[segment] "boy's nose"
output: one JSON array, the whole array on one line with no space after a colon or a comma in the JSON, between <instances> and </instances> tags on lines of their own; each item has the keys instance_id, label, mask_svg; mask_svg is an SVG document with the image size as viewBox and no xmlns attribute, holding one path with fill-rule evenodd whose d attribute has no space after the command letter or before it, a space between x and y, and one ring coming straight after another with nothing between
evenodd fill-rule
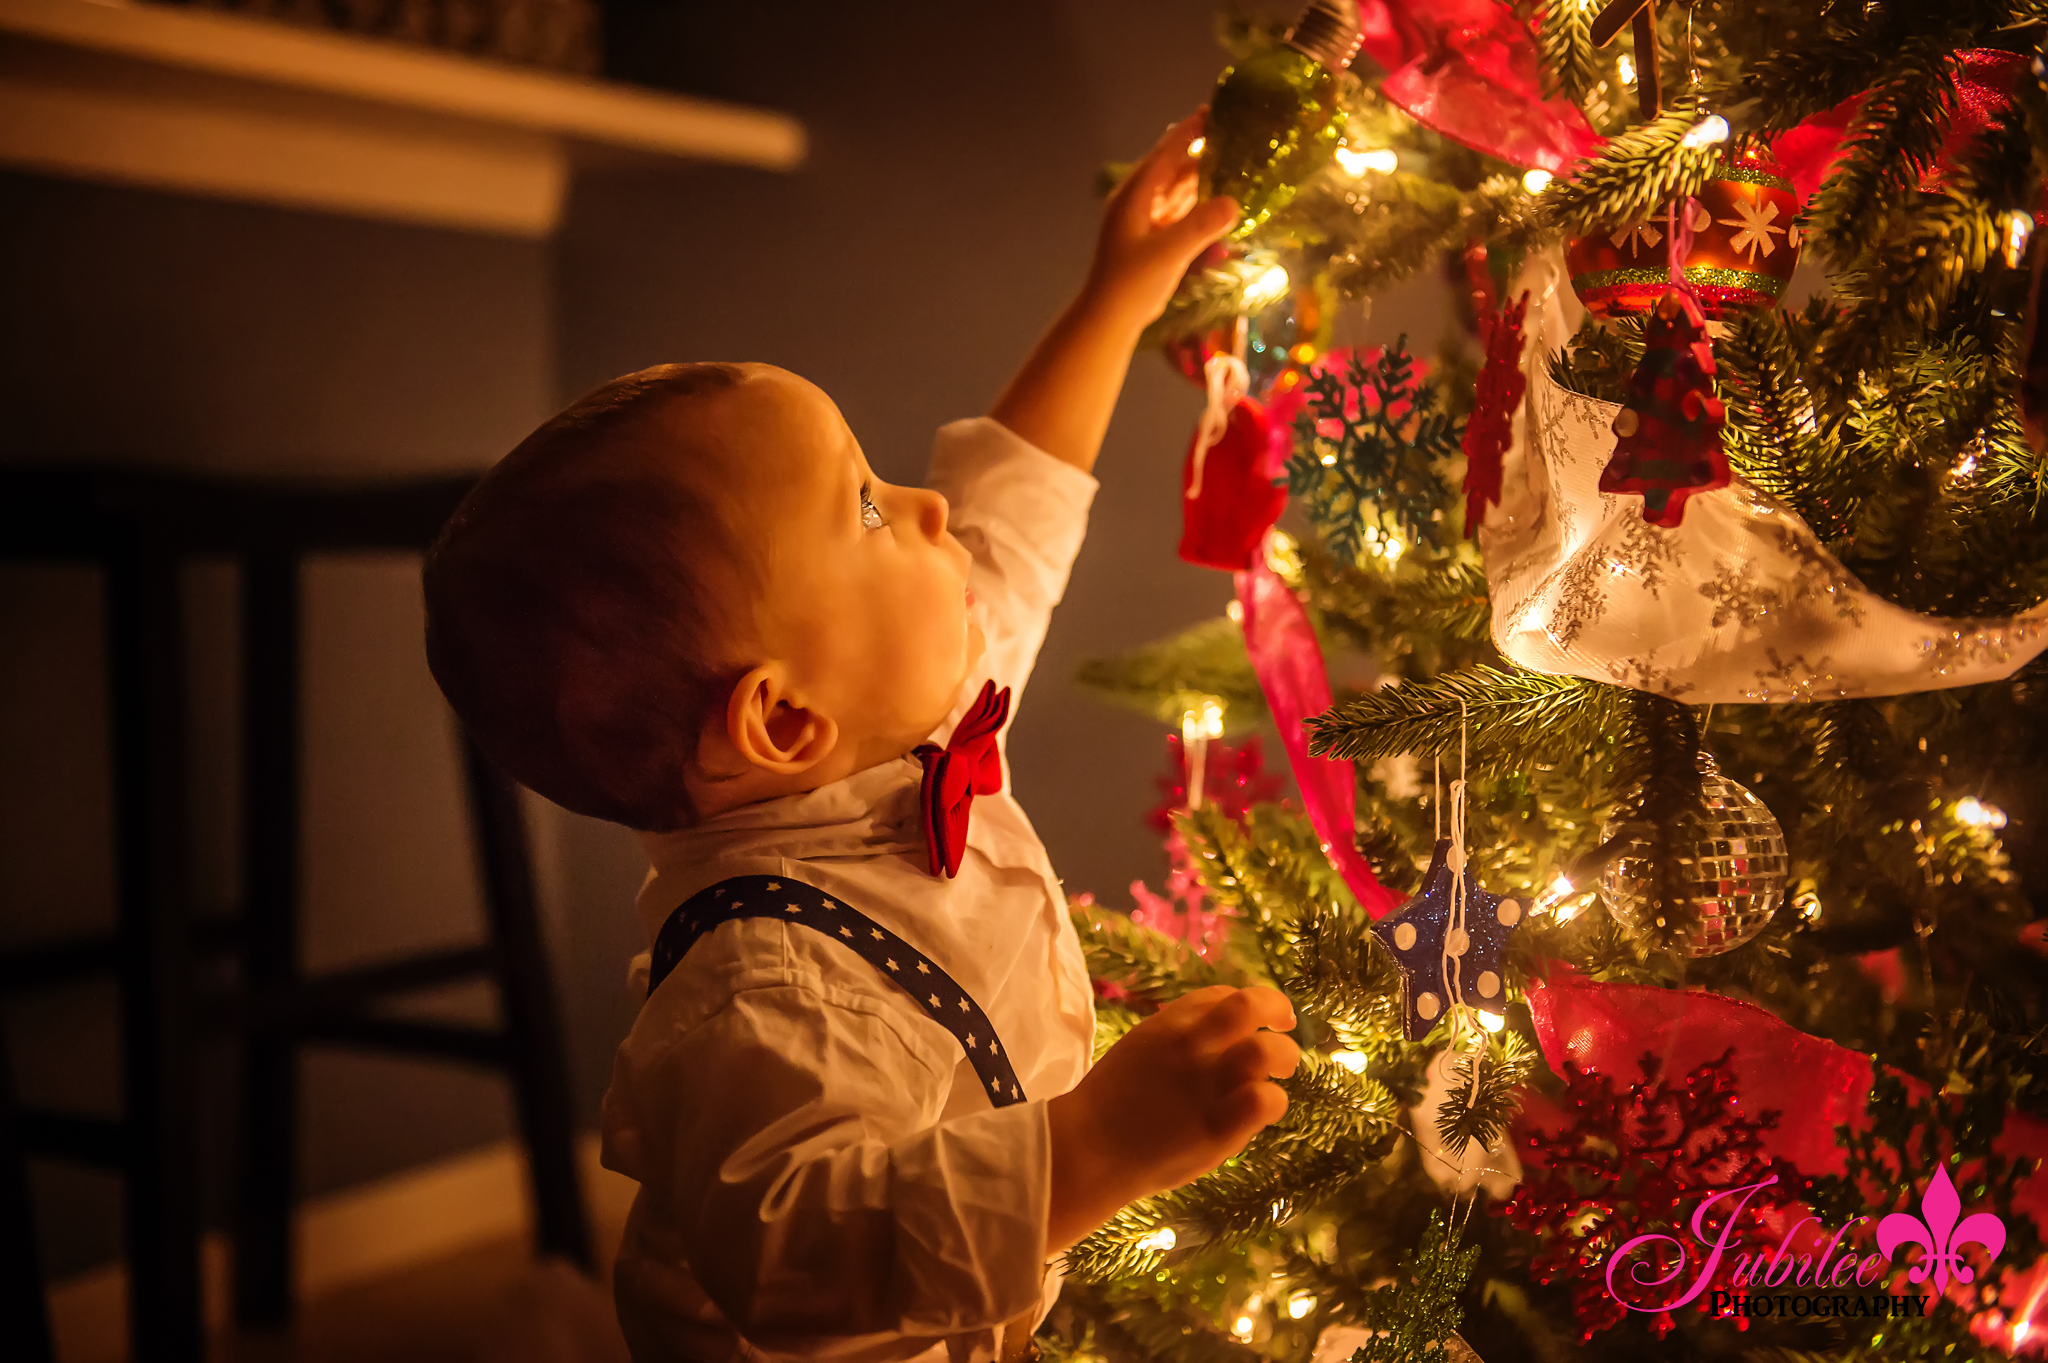
<instances>
[{"instance_id":1,"label":"boy's nose","mask_svg":"<svg viewBox=\"0 0 2048 1363\"><path fill-rule=\"evenodd\" d=\"M932 489L912 489L912 495L916 501L917 522L922 533L929 539L936 541L946 532L950 507L944 496Z\"/></svg>"}]
</instances>

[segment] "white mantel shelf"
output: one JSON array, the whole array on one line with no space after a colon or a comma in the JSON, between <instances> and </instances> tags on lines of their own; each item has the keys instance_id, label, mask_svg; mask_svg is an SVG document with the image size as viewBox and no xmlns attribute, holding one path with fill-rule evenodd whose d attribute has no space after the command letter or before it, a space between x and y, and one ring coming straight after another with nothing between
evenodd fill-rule
<instances>
[{"instance_id":1,"label":"white mantel shelf","mask_svg":"<svg viewBox=\"0 0 2048 1363\"><path fill-rule=\"evenodd\" d=\"M525 238L545 237L557 226L571 165L589 161L712 161L785 171L802 161L806 138L799 122L778 113L464 58L424 49L202 10L90 0L0 0L0 163L58 175Z\"/></svg>"}]
</instances>

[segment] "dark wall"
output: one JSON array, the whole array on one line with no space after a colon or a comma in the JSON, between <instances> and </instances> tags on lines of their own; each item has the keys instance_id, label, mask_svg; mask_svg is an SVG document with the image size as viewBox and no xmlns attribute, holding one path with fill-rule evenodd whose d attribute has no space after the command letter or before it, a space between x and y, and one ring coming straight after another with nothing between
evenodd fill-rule
<instances>
[{"instance_id":1,"label":"dark wall","mask_svg":"<svg viewBox=\"0 0 2048 1363\"><path fill-rule=\"evenodd\" d=\"M810 130L812 157L793 175L702 167L580 174L558 242L546 246L7 175L0 191L0 460L110 458L248 472L395 473L484 466L568 397L611 375L667 359L771 360L831 392L884 476L917 480L937 424L981 411L1081 277L1092 243L1101 163L1135 155L1206 92L1218 68L1210 0L862 7L805 2L767 6L623 3L611 7L610 63L618 77L788 109ZM415 568L400 558L323 564L309 585L308 964L316 968L476 932L476 895L455 796L452 733L419 657ZM1178 468L1200 399L1154 355L1139 355L1103 457L1093 527L1013 735L1015 785L1070 887L1121 903L1129 880L1164 869L1142 818L1166 759L1160 727L1090 700L1068 680L1079 660L1164 634L1221 609L1227 580L1176 560ZM91 579L75 573L0 571L0 943L110 919L105 787ZM640 943L629 905L645 866L630 835L552 810L537 810L537 844L583 1122L593 1122L613 1047L633 1013L623 968ZM307 1142L308 1186L331 1188L503 1134L503 1095L475 1077L333 1056L312 1067ZM198 871L202 901L233 899L232 581L214 569L192 575ZM11 1054L39 1096L112 1103L112 1035L104 996L81 990L8 1011ZM38 1188L50 1268L64 1271L113 1252L110 1190L85 1176L45 1170ZM1437 292L1423 288L1396 324L1435 340Z\"/></svg>"},{"instance_id":2,"label":"dark wall","mask_svg":"<svg viewBox=\"0 0 2048 1363\"><path fill-rule=\"evenodd\" d=\"M555 406L551 292L547 246L7 174L0 178L0 452L6 463L130 463L259 475L371 476L483 467ZM382 555L320 561L306 575L305 963L314 970L479 934L481 918L456 785L452 729L423 666L415 563ZM88 570L0 567L0 944L111 927L110 809L97 580ZM508 1105L492 1081L463 1072L323 1052L309 1061L304 1169L309 1190L333 1188L503 1136ZM201 908L218 911L237 898L234 578L224 565L198 565L186 575L193 750L194 894ZM10 1060L27 1099L110 1112L119 1104L110 989L89 985L22 998L4 1012ZM118 1244L115 1183L54 1164L37 1170L37 1207L49 1271L61 1273L111 1255ZM207 1071L216 1133L230 1092L217 1058Z\"/></svg>"}]
</instances>

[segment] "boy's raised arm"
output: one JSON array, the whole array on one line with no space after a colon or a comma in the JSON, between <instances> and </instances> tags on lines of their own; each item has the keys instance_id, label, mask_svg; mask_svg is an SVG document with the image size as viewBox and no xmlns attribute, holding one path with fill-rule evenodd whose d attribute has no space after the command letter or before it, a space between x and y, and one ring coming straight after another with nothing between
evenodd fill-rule
<instances>
[{"instance_id":1,"label":"boy's raised arm","mask_svg":"<svg viewBox=\"0 0 2048 1363\"><path fill-rule=\"evenodd\" d=\"M1108 199L1090 273L1078 296L1058 317L992 406L988 415L1042 450L1084 471L1092 470L1140 333L1162 312L1192 260L1238 218L1237 204L1228 198L1196 202L1197 161L1188 149L1203 127L1203 110L1170 127Z\"/></svg>"}]
</instances>

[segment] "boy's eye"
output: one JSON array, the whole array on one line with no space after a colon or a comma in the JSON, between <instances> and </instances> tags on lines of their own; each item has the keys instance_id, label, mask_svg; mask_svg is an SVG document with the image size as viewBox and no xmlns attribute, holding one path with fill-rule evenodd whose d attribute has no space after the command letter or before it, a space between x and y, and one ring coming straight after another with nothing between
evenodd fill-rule
<instances>
[{"instance_id":1,"label":"boy's eye","mask_svg":"<svg viewBox=\"0 0 2048 1363\"><path fill-rule=\"evenodd\" d=\"M861 522L864 530L872 530L882 528L887 522L871 497L871 486L864 483L860 489Z\"/></svg>"}]
</instances>

